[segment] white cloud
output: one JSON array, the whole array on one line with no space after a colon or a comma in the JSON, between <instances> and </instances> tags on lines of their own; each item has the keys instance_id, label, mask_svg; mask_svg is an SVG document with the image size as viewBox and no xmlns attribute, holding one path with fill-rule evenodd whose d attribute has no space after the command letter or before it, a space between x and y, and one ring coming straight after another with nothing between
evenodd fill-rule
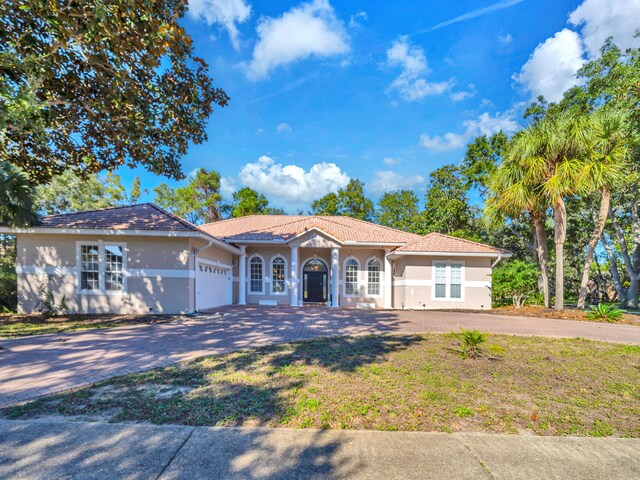
<instances>
[{"instance_id":1,"label":"white cloud","mask_svg":"<svg viewBox=\"0 0 640 480\"><path fill-rule=\"evenodd\" d=\"M282 122L284 123L280 123L276 128L276 132L279 133L290 133L292 132L292 128L289 124Z\"/></svg>"},{"instance_id":2,"label":"white cloud","mask_svg":"<svg viewBox=\"0 0 640 480\"><path fill-rule=\"evenodd\" d=\"M505 9L523 2L525 0L500 0L500 1L482 8L471 11L455 17L449 20L442 22L427 30L427 32L439 29L450 25L486 15L497 11Z\"/></svg>"},{"instance_id":3,"label":"white cloud","mask_svg":"<svg viewBox=\"0 0 640 480\"><path fill-rule=\"evenodd\" d=\"M378 171L374 172L374 178L370 185L371 191L375 193L382 193L402 189L410 189L424 183L425 179L419 175L405 177L393 171L389 170L387 171Z\"/></svg>"},{"instance_id":4,"label":"white cloud","mask_svg":"<svg viewBox=\"0 0 640 480\"><path fill-rule=\"evenodd\" d=\"M383 163L388 166L391 166L399 163L400 161L399 159L390 157L386 157L384 158L383 159Z\"/></svg>"},{"instance_id":5,"label":"white cloud","mask_svg":"<svg viewBox=\"0 0 640 480\"><path fill-rule=\"evenodd\" d=\"M544 95L547 100L555 102L561 99L564 92L579 83L575 73L584 63L582 42L578 33L565 28L544 42L538 45L518 74L513 77L517 82L521 84L535 96Z\"/></svg>"},{"instance_id":6,"label":"white cloud","mask_svg":"<svg viewBox=\"0 0 640 480\"><path fill-rule=\"evenodd\" d=\"M238 178L241 183L266 195L268 198L287 203L286 207L290 210L295 210L302 204L307 205L313 200L330 192L334 192L348 184L350 177L334 163L319 163L312 166L308 171L296 165L283 165L274 161L271 157L263 155L255 162L246 164L241 170Z\"/></svg>"},{"instance_id":7,"label":"white cloud","mask_svg":"<svg viewBox=\"0 0 640 480\"><path fill-rule=\"evenodd\" d=\"M493 116L486 112L482 114L476 119L463 122L465 129L463 133L456 133L450 132L440 135L430 136L426 134L421 135L420 140L420 144L428 150L435 151L443 151L452 150L464 147L474 138L480 135L485 135L490 136L500 131L507 133L515 132L519 127L518 123L514 119L514 114L511 110L502 114L497 113Z\"/></svg>"},{"instance_id":8,"label":"white cloud","mask_svg":"<svg viewBox=\"0 0 640 480\"><path fill-rule=\"evenodd\" d=\"M471 83L467 85L467 90L464 90L455 92L451 92L450 97L455 102L463 100L474 97L478 93L474 84Z\"/></svg>"},{"instance_id":9,"label":"white cloud","mask_svg":"<svg viewBox=\"0 0 640 480\"><path fill-rule=\"evenodd\" d=\"M352 14L348 23L348 27L351 29L357 29L361 27L362 26L358 21L360 18L366 21L368 18L367 12L363 11L359 11L359 12L353 15Z\"/></svg>"},{"instance_id":10,"label":"white cloud","mask_svg":"<svg viewBox=\"0 0 640 480\"><path fill-rule=\"evenodd\" d=\"M511 44L513 40L512 34L508 33L505 35L499 35L498 38L500 44L505 46Z\"/></svg>"},{"instance_id":11,"label":"white cloud","mask_svg":"<svg viewBox=\"0 0 640 480\"><path fill-rule=\"evenodd\" d=\"M401 74L392 82L389 88L391 90L396 90L401 97L409 101L413 101L420 100L427 96L437 95L441 95L448 91L453 85L453 81L437 82L429 82L425 79L431 72L423 49L420 46L410 45L408 36L400 36L387 51L386 67L401 67Z\"/></svg>"},{"instance_id":12,"label":"white cloud","mask_svg":"<svg viewBox=\"0 0 640 480\"><path fill-rule=\"evenodd\" d=\"M614 42L623 50L640 46L640 40L633 37L636 31L640 26L640 2L636 0L586 0L569 15L569 23L577 27L582 26L581 33L589 58L598 57L600 47L609 36L613 36Z\"/></svg>"},{"instance_id":13,"label":"white cloud","mask_svg":"<svg viewBox=\"0 0 640 480\"><path fill-rule=\"evenodd\" d=\"M230 177L222 177L220 184L220 193L224 200L230 200L233 194L236 190L236 183L234 179Z\"/></svg>"},{"instance_id":14,"label":"white cloud","mask_svg":"<svg viewBox=\"0 0 640 480\"><path fill-rule=\"evenodd\" d=\"M291 9L278 18L262 17L257 26L258 41L254 48L252 59L247 66L247 74L250 79L256 80L267 77L272 70L312 56L327 57L343 54L349 52L348 37L343 24L335 15L334 10L327 0L315 0Z\"/></svg>"},{"instance_id":15,"label":"white cloud","mask_svg":"<svg viewBox=\"0 0 640 480\"><path fill-rule=\"evenodd\" d=\"M634 38L634 34L640 26L640 0L585 0L569 15L568 22L580 32L565 28L538 45L518 74L513 77L535 96L544 95L549 101L559 101L566 90L580 83L575 74L585 64L587 58L592 59L598 57L600 47L609 36L613 37L615 43L622 49L640 47L640 39Z\"/></svg>"},{"instance_id":16,"label":"white cloud","mask_svg":"<svg viewBox=\"0 0 640 480\"><path fill-rule=\"evenodd\" d=\"M227 31L230 37L232 44L235 49L239 49L239 33L237 28L237 24L245 22L250 17L251 11L251 5L242 0L189 0L188 15L194 19L204 19L210 25L214 23L222 25Z\"/></svg>"}]
</instances>

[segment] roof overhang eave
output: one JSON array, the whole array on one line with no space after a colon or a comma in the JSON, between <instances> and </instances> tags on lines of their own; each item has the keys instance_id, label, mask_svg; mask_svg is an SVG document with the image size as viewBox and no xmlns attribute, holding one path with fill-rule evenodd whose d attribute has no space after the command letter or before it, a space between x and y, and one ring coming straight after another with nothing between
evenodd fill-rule
<instances>
[{"instance_id":1,"label":"roof overhang eave","mask_svg":"<svg viewBox=\"0 0 640 480\"><path fill-rule=\"evenodd\" d=\"M180 238L200 238L206 241L210 241L220 247L234 254L241 254L239 249L215 237L200 231L175 231L153 230L128 230L106 229L55 228L37 227L0 227L0 234L14 235L27 234L54 235L98 235L121 236L163 237Z\"/></svg>"},{"instance_id":2,"label":"roof overhang eave","mask_svg":"<svg viewBox=\"0 0 640 480\"><path fill-rule=\"evenodd\" d=\"M507 252L493 252L491 253L487 252L483 253L473 252L452 252L418 251L393 251L386 256L392 258L403 256L434 256L457 257L474 257L495 258L499 257L504 258L508 258L512 256L512 254Z\"/></svg>"}]
</instances>

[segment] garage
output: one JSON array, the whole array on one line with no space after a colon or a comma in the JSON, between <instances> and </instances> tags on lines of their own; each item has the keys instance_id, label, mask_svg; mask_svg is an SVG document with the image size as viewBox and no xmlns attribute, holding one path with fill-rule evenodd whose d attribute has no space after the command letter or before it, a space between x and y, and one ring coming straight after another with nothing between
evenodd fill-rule
<instances>
[{"instance_id":1,"label":"garage","mask_svg":"<svg viewBox=\"0 0 640 480\"><path fill-rule=\"evenodd\" d=\"M203 310L225 305L232 304L232 299L231 266L206 261L198 258L196 270L196 310Z\"/></svg>"}]
</instances>

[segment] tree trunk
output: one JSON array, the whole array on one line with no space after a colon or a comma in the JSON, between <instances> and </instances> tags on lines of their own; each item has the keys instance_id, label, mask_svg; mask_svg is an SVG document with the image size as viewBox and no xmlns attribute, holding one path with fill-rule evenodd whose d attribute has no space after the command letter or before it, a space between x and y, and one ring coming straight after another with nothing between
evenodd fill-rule
<instances>
[{"instance_id":1,"label":"tree trunk","mask_svg":"<svg viewBox=\"0 0 640 480\"><path fill-rule=\"evenodd\" d=\"M566 206L563 199L560 196L555 203L554 208L555 229L554 236L556 259L556 274L555 297L555 309L559 311L564 310L564 245L566 238L566 225L567 219Z\"/></svg>"},{"instance_id":2,"label":"tree trunk","mask_svg":"<svg viewBox=\"0 0 640 480\"><path fill-rule=\"evenodd\" d=\"M594 229L589 239L583 270L577 305L578 309L584 309L587 292L587 288L590 276L590 270L596 246L604 229L609 210L610 202L610 191L607 187L603 188L599 211L594 227Z\"/></svg>"},{"instance_id":3,"label":"tree trunk","mask_svg":"<svg viewBox=\"0 0 640 480\"><path fill-rule=\"evenodd\" d=\"M629 287L627 289L626 296L624 300L623 308L639 309L639 302L638 298L639 294L639 284L640 278L636 276L635 278L631 278Z\"/></svg>"},{"instance_id":4,"label":"tree trunk","mask_svg":"<svg viewBox=\"0 0 640 480\"><path fill-rule=\"evenodd\" d=\"M540 266L543 288L544 304L545 308L551 308L549 277L548 254L547 239L544 218L544 212L536 211L530 213L534 223L536 242L536 252Z\"/></svg>"}]
</instances>

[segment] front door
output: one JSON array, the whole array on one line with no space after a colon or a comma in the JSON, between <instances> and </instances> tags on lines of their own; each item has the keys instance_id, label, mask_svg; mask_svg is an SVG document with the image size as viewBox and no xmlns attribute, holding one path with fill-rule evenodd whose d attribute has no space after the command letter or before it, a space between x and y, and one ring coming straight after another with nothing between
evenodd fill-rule
<instances>
[{"instance_id":1,"label":"front door","mask_svg":"<svg viewBox=\"0 0 640 480\"><path fill-rule=\"evenodd\" d=\"M310 261L304 266L303 273L303 302L316 302L318 303L327 301L328 283L328 274L326 265L322 262L316 259Z\"/></svg>"}]
</instances>

